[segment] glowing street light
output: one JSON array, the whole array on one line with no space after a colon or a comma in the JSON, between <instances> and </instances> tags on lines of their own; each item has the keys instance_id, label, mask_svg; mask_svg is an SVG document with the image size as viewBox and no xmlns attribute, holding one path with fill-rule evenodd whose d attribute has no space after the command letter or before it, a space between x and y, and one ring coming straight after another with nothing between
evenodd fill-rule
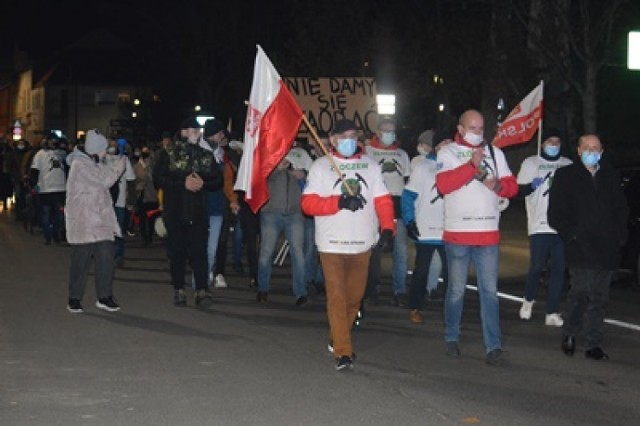
<instances>
[{"instance_id":1,"label":"glowing street light","mask_svg":"<svg viewBox=\"0 0 640 426\"><path fill-rule=\"evenodd\" d=\"M376 96L377 108L378 114L385 115L394 115L396 111L395 104L396 99L395 95L387 94L378 94Z\"/></svg>"},{"instance_id":2,"label":"glowing street light","mask_svg":"<svg viewBox=\"0 0 640 426\"><path fill-rule=\"evenodd\" d=\"M135 106L139 106L141 103L140 99L136 98L135 98L133 102L133 103Z\"/></svg>"},{"instance_id":3,"label":"glowing street light","mask_svg":"<svg viewBox=\"0 0 640 426\"><path fill-rule=\"evenodd\" d=\"M630 31L628 37L628 70L640 70L640 31Z\"/></svg>"},{"instance_id":4,"label":"glowing street light","mask_svg":"<svg viewBox=\"0 0 640 426\"><path fill-rule=\"evenodd\" d=\"M443 112L445 108L445 105L441 103L441 104L438 105L438 110L439 112Z\"/></svg>"},{"instance_id":5,"label":"glowing street light","mask_svg":"<svg viewBox=\"0 0 640 426\"><path fill-rule=\"evenodd\" d=\"M194 108L195 111L198 112L202 110L200 109L202 109L200 105L196 105Z\"/></svg>"},{"instance_id":6,"label":"glowing street light","mask_svg":"<svg viewBox=\"0 0 640 426\"><path fill-rule=\"evenodd\" d=\"M131 118L136 118L137 116L137 112L132 112L131 116L133 117Z\"/></svg>"}]
</instances>

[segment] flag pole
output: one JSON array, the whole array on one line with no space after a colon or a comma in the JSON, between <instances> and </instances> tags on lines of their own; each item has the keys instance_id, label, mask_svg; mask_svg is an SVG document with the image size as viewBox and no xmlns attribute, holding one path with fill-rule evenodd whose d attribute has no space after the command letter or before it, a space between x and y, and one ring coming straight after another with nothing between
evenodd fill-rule
<instances>
[{"instance_id":1,"label":"flag pole","mask_svg":"<svg viewBox=\"0 0 640 426\"><path fill-rule=\"evenodd\" d=\"M333 157L321 141L314 128L309 122L304 112L302 116L303 121L313 137L316 142L316 144L320 147L324 154L329 160L333 168L336 172L341 180L343 185L350 196L355 196L350 186L346 183L344 175L340 171Z\"/></svg>"},{"instance_id":2,"label":"flag pole","mask_svg":"<svg viewBox=\"0 0 640 426\"><path fill-rule=\"evenodd\" d=\"M544 110L544 106L543 106L541 115L540 120L538 126L538 146L537 153L540 158L541 155L542 135L543 122ZM540 82L542 92L544 95L544 81L542 80Z\"/></svg>"}]
</instances>

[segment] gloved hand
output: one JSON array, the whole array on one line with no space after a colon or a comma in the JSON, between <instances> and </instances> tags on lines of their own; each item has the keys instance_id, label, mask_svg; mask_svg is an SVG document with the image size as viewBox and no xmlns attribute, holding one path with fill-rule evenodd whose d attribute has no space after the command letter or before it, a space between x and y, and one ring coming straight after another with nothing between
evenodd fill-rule
<instances>
[{"instance_id":1,"label":"gloved hand","mask_svg":"<svg viewBox=\"0 0 640 426\"><path fill-rule=\"evenodd\" d=\"M544 181L544 179L540 177L537 177L536 179L535 177L531 183L531 189L535 191Z\"/></svg>"},{"instance_id":2,"label":"gloved hand","mask_svg":"<svg viewBox=\"0 0 640 426\"><path fill-rule=\"evenodd\" d=\"M364 205L362 199L359 195L351 195L344 193L339 197L338 205L339 209L346 209L354 212L358 210L363 208Z\"/></svg>"},{"instance_id":3,"label":"gloved hand","mask_svg":"<svg viewBox=\"0 0 640 426\"><path fill-rule=\"evenodd\" d=\"M419 240L420 234L417 225L415 221L412 221L406 225L407 234L409 238L415 241Z\"/></svg>"},{"instance_id":4,"label":"gloved hand","mask_svg":"<svg viewBox=\"0 0 640 426\"><path fill-rule=\"evenodd\" d=\"M388 252L392 251L394 238L392 230L388 229L385 229L381 232L379 240L377 244L377 248L384 252Z\"/></svg>"}]
</instances>

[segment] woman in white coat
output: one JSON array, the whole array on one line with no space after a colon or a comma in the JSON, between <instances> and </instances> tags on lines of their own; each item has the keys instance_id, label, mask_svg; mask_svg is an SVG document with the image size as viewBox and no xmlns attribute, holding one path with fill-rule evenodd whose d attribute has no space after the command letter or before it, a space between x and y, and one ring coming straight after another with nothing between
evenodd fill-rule
<instances>
[{"instance_id":1,"label":"woman in white coat","mask_svg":"<svg viewBox=\"0 0 640 426\"><path fill-rule=\"evenodd\" d=\"M111 165L107 165L104 161L108 144L107 139L96 130L89 130L87 134L84 146L77 146L67 159L70 169L67 184L65 215L68 242L72 246L69 287L68 310L73 313L83 312L81 302L87 282L88 274L92 258L95 262L96 306L101 309L112 312L121 309L113 299L112 282L115 263L115 238L121 236L112 203L110 189L124 172L127 158L123 157Z\"/></svg>"}]
</instances>

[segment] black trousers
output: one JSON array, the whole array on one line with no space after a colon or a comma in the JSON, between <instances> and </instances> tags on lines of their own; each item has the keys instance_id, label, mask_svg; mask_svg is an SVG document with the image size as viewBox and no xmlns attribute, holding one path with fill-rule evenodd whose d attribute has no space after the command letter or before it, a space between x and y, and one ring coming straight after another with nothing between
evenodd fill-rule
<instances>
[{"instance_id":1,"label":"black trousers","mask_svg":"<svg viewBox=\"0 0 640 426\"><path fill-rule=\"evenodd\" d=\"M183 289L185 285L186 262L189 261L194 277L196 289L203 289L208 287L208 268L207 253L208 231L208 223L203 220L190 222L168 218L164 218L165 226L167 230L167 239L168 249L171 254L170 259L170 271L172 284L175 289Z\"/></svg>"},{"instance_id":2,"label":"black trousers","mask_svg":"<svg viewBox=\"0 0 640 426\"><path fill-rule=\"evenodd\" d=\"M114 269L114 262L115 246L114 241L100 241L98 242L72 245L70 266L69 289L69 298L81 300L84 294L88 278L89 270L93 259L94 266L96 295L98 299L107 298L112 296L112 285Z\"/></svg>"},{"instance_id":3,"label":"black trousers","mask_svg":"<svg viewBox=\"0 0 640 426\"><path fill-rule=\"evenodd\" d=\"M568 313L564 322L564 334L575 336L582 330L585 336L587 350L600 346L603 338L602 329L606 308L609 298L609 291L613 271L608 270L573 268L569 267L571 287L567 299Z\"/></svg>"},{"instance_id":4,"label":"black trousers","mask_svg":"<svg viewBox=\"0 0 640 426\"><path fill-rule=\"evenodd\" d=\"M260 234L260 224L259 215L253 213L247 205L243 203L240 208L238 216L243 234L243 243L245 247L249 272L252 278L257 279L258 261L258 238Z\"/></svg>"}]
</instances>

